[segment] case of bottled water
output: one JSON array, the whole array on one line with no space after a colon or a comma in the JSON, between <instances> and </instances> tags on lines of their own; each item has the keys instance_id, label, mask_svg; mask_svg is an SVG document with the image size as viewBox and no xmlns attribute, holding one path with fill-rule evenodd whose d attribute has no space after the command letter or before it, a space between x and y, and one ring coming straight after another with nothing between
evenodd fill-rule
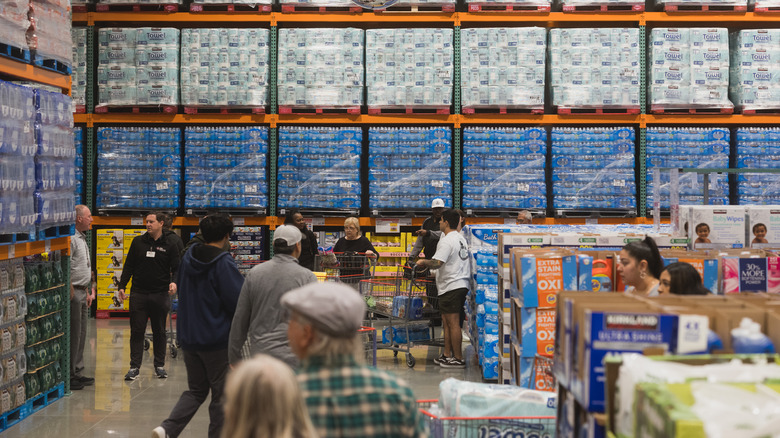
<instances>
[{"instance_id":1,"label":"case of bottled water","mask_svg":"<svg viewBox=\"0 0 780 438\"><path fill-rule=\"evenodd\" d=\"M780 128L776 127L762 128L754 128L739 128L736 132L736 167L744 169L780 169ZM737 192L740 205L780 205L780 174L767 174L745 173L737 175Z\"/></svg>"},{"instance_id":2,"label":"case of bottled water","mask_svg":"<svg viewBox=\"0 0 780 438\"><path fill-rule=\"evenodd\" d=\"M32 232L36 219L34 191L36 187L35 156L37 149L35 134L36 112L34 91L30 88L0 81L0 233L9 233Z\"/></svg>"},{"instance_id":3,"label":"case of bottled water","mask_svg":"<svg viewBox=\"0 0 780 438\"><path fill-rule=\"evenodd\" d=\"M731 45L730 49L731 59L730 67L731 77L729 94L736 107L741 110L757 110L776 109L780 108L780 43L780 29L758 29L756 30L741 30L731 34Z\"/></svg>"},{"instance_id":4,"label":"case of bottled water","mask_svg":"<svg viewBox=\"0 0 780 438\"><path fill-rule=\"evenodd\" d=\"M531 208L545 209L547 205L545 174L547 147L547 131L543 128L485 127L466 127L463 132L463 207L477 209Z\"/></svg>"},{"instance_id":5,"label":"case of bottled water","mask_svg":"<svg viewBox=\"0 0 780 438\"><path fill-rule=\"evenodd\" d=\"M97 130L98 143L97 152L98 176L96 191L96 205L102 208L163 208L170 209L179 207L179 190L181 166L180 150L181 132L180 128L110 127L102 127Z\"/></svg>"},{"instance_id":6,"label":"case of bottled water","mask_svg":"<svg viewBox=\"0 0 780 438\"><path fill-rule=\"evenodd\" d=\"M556 128L551 130L552 144L552 180L554 208L593 209L627 209L636 208L635 158L635 130L631 127L597 128Z\"/></svg>"},{"instance_id":7,"label":"case of bottled water","mask_svg":"<svg viewBox=\"0 0 780 438\"><path fill-rule=\"evenodd\" d=\"M462 29L461 34L461 86L462 104L463 108L498 107L544 109L547 30L539 27L525 28L480 28Z\"/></svg>"},{"instance_id":8,"label":"case of bottled water","mask_svg":"<svg viewBox=\"0 0 780 438\"><path fill-rule=\"evenodd\" d=\"M278 208L354 209L360 208L361 191L360 172L362 129L358 127L330 127L284 126L279 128L279 149L277 183L278 187Z\"/></svg>"},{"instance_id":9,"label":"case of bottled water","mask_svg":"<svg viewBox=\"0 0 780 438\"><path fill-rule=\"evenodd\" d=\"M554 106L568 108L623 108L638 109L640 104L639 97L640 86L639 39L639 31L635 28L556 28L549 31L550 82Z\"/></svg>"},{"instance_id":10,"label":"case of bottled water","mask_svg":"<svg viewBox=\"0 0 780 438\"><path fill-rule=\"evenodd\" d=\"M263 107L268 104L269 56L269 29L183 29L181 35L181 101L184 106L220 106Z\"/></svg>"},{"instance_id":11,"label":"case of bottled water","mask_svg":"<svg viewBox=\"0 0 780 438\"><path fill-rule=\"evenodd\" d=\"M366 71L367 105L378 107L448 107L452 104L453 59L453 29L408 28L406 29L378 29L366 31Z\"/></svg>"},{"instance_id":12,"label":"case of bottled water","mask_svg":"<svg viewBox=\"0 0 780 438\"><path fill-rule=\"evenodd\" d=\"M363 101L364 69L364 30L353 28L318 28L314 29L294 28L279 29L278 65L278 104L282 106L308 107L352 107L361 105Z\"/></svg>"},{"instance_id":13,"label":"case of bottled water","mask_svg":"<svg viewBox=\"0 0 780 438\"><path fill-rule=\"evenodd\" d=\"M73 61L72 70L72 81L71 94L74 104L74 112L79 106L83 110L86 103L87 60L87 28L83 27L75 27L71 29L72 49L72 57Z\"/></svg>"},{"instance_id":14,"label":"case of bottled water","mask_svg":"<svg viewBox=\"0 0 780 438\"><path fill-rule=\"evenodd\" d=\"M369 177L369 209L428 209L433 199L442 197L447 205L452 205L451 165L452 161L451 146L452 133L449 127L371 127L369 131L369 155L368 159Z\"/></svg>"},{"instance_id":15,"label":"case of bottled water","mask_svg":"<svg viewBox=\"0 0 780 438\"><path fill-rule=\"evenodd\" d=\"M174 28L100 28L98 35L99 48L97 77L99 94L98 106L159 105L179 105L179 30Z\"/></svg>"},{"instance_id":16,"label":"case of bottled water","mask_svg":"<svg viewBox=\"0 0 780 438\"><path fill-rule=\"evenodd\" d=\"M268 146L268 128L259 126L243 127L187 127L184 132L185 140L185 208L264 208L268 206L266 169Z\"/></svg>"},{"instance_id":17,"label":"case of bottled water","mask_svg":"<svg viewBox=\"0 0 780 438\"><path fill-rule=\"evenodd\" d=\"M733 108L728 98L729 76L729 44L727 28L654 28L650 34L649 63L648 74L650 104L659 108Z\"/></svg>"}]
</instances>

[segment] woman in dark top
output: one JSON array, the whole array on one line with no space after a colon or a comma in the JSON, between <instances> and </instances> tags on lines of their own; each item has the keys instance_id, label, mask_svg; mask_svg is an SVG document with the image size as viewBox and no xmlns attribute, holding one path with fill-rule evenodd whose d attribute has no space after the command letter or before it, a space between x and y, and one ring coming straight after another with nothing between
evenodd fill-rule
<instances>
[{"instance_id":1,"label":"woman in dark top","mask_svg":"<svg viewBox=\"0 0 780 438\"><path fill-rule=\"evenodd\" d=\"M286 214L284 224L293 225L297 227L302 232L301 249L301 253L298 259L301 266L313 271L314 271L315 256L319 254L318 249L318 243L316 235L308 228L301 213L296 209L291 209Z\"/></svg>"},{"instance_id":2,"label":"woman in dark top","mask_svg":"<svg viewBox=\"0 0 780 438\"><path fill-rule=\"evenodd\" d=\"M345 237L340 238L336 243L333 250L339 263L341 281L345 283L357 283L362 279L366 279L366 271L368 259L373 259L372 263L375 263L378 253L369 240L360 233L360 225L358 219L354 217L349 217L344 222Z\"/></svg>"}]
</instances>

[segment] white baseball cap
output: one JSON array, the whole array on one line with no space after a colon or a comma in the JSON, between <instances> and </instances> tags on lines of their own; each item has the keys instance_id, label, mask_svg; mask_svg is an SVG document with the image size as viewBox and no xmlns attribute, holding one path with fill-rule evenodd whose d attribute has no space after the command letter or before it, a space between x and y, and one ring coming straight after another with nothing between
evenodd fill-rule
<instances>
[{"instance_id":1,"label":"white baseball cap","mask_svg":"<svg viewBox=\"0 0 780 438\"><path fill-rule=\"evenodd\" d=\"M275 229L273 236L273 240L282 239L286 242L287 246L291 246L294 245L302 240L302 234L298 228L292 225L281 225Z\"/></svg>"},{"instance_id":2,"label":"white baseball cap","mask_svg":"<svg viewBox=\"0 0 780 438\"><path fill-rule=\"evenodd\" d=\"M431 209L432 208L443 208L446 206L445 205L444 201L440 198L437 198L432 201Z\"/></svg>"}]
</instances>

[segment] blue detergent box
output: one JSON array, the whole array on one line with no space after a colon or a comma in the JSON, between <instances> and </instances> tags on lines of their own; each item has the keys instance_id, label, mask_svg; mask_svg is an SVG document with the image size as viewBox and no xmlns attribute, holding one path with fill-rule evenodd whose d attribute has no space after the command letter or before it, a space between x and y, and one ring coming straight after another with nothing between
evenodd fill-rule
<instances>
[{"instance_id":1,"label":"blue detergent box","mask_svg":"<svg viewBox=\"0 0 780 438\"><path fill-rule=\"evenodd\" d=\"M393 298L392 316L398 318L403 318L411 320L421 319L423 303L421 297L397 296Z\"/></svg>"},{"instance_id":2,"label":"blue detergent box","mask_svg":"<svg viewBox=\"0 0 780 438\"><path fill-rule=\"evenodd\" d=\"M719 285L718 281L719 275L719 259L702 256L679 250L662 250L661 254L664 262L664 266L677 262L684 262L692 265L698 272L702 278L703 285L713 293L717 294L719 290Z\"/></svg>"},{"instance_id":3,"label":"blue detergent box","mask_svg":"<svg viewBox=\"0 0 780 438\"><path fill-rule=\"evenodd\" d=\"M554 308L556 304L556 296L558 292L565 290L577 290L577 265L576 256L568 250L552 249L542 249L532 250L516 248L511 250L513 264L512 281L520 286L517 289L518 297L523 307Z\"/></svg>"}]
</instances>

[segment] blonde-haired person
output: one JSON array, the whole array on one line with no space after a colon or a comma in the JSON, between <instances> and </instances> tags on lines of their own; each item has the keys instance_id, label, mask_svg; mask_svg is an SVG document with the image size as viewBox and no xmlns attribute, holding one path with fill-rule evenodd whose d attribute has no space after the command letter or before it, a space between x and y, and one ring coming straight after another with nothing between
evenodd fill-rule
<instances>
[{"instance_id":1,"label":"blonde-haired person","mask_svg":"<svg viewBox=\"0 0 780 438\"><path fill-rule=\"evenodd\" d=\"M349 254L360 254L372 259L377 257L378 252L369 240L361 234L359 220L354 217L348 217L344 223L345 236L339 239L334 246L333 251L341 261L340 278L341 282L356 286L360 280L365 279L363 267L360 260L353 259Z\"/></svg>"},{"instance_id":2,"label":"blonde-haired person","mask_svg":"<svg viewBox=\"0 0 780 438\"><path fill-rule=\"evenodd\" d=\"M229 374L225 391L225 421L222 432L222 438L315 438L317 435L310 419L294 373L285 363L268 355L258 354L252 358L242 362Z\"/></svg>"}]
</instances>

